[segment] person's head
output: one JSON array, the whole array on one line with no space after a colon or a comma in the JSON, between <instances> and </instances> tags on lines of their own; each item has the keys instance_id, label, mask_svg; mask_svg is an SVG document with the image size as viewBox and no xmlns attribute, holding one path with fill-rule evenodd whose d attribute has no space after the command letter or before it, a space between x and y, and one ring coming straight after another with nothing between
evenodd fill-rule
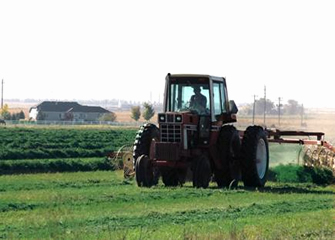
<instances>
[{"instance_id":1,"label":"person's head","mask_svg":"<svg viewBox=\"0 0 335 240\"><path fill-rule=\"evenodd\" d=\"M197 85L193 87L194 93L199 94L201 91L200 86Z\"/></svg>"}]
</instances>

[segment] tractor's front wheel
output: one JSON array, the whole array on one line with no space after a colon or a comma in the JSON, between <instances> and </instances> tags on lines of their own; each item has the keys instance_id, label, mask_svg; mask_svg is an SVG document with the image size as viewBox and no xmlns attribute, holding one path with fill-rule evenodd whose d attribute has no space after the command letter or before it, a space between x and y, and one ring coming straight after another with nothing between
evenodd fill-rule
<instances>
[{"instance_id":1,"label":"tractor's front wheel","mask_svg":"<svg viewBox=\"0 0 335 240\"><path fill-rule=\"evenodd\" d=\"M136 171L136 164L138 159L143 155L150 156L150 149L152 141L160 139L159 138L159 130L157 126L153 124L149 123L144 124L146 125L141 126L139 130L136 135L133 147L133 164L135 167L135 173ZM158 169L154 168L153 170L154 176L153 184L155 185L159 183L158 182L160 174Z\"/></svg>"},{"instance_id":2,"label":"tractor's front wheel","mask_svg":"<svg viewBox=\"0 0 335 240\"><path fill-rule=\"evenodd\" d=\"M140 127L140 128L135 138L133 149L133 155L134 165L139 157L143 154L150 156L150 149L151 143L153 139L158 140L159 138L159 130L157 126L153 124L149 123L147 123Z\"/></svg>"},{"instance_id":3,"label":"tractor's front wheel","mask_svg":"<svg viewBox=\"0 0 335 240\"><path fill-rule=\"evenodd\" d=\"M267 137L265 130L259 126L251 126L246 129L242 142L242 148L241 152L242 158L241 165L242 175L242 179L245 187L263 187L267 180L267 175L269 164L269 153Z\"/></svg>"},{"instance_id":4,"label":"tractor's front wheel","mask_svg":"<svg viewBox=\"0 0 335 240\"><path fill-rule=\"evenodd\" d=\"M151 187L154 183L154 176L153 167L149 158L147 155L141 155L137 160L135 166L135 170L137 185L140 187Z\"/></svg>"}]
</instances>

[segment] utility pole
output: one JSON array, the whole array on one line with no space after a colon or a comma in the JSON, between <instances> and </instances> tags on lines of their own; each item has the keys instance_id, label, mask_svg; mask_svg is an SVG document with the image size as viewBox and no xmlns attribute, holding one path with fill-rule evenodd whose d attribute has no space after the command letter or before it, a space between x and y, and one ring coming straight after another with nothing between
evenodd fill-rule
<instances>
[{"instance_id":1,"label":"utility pole","mask_svg":"<svg viewBox=\"0 0 335 240\"><path fill-rule=\"evenodd\" d=\"M266 86L264 86L264 115L263 124L265 128L266 125Z\"/></svg>"},{"instance_id":2,"label":"utility pole","mask_svg":"<svg viewBox=\"0 0 335 240\"><path fill-rule=\"evenodd\" d=\"M1 98L1 110L3 110L3 86L4 82L2 78L2 86L1 90L2 88L1 93L2 91Z\"/></svg>"},{"instance_id":3,"label":"utility pole","mask_svg":"<svg viewBox=\"0 0 335 240\"><path fill-rule=\"evenodd\" d=\"M280 123L281 111L281 100L282 100L279 96L278 100L279 104L278 102L278 124L280 127Z\"/></svg>"},{"instance_id":4,"label":"utility pole","mask_svg":"<svg viewBox=\"0 0 335 240\"><path fill-rule=\"evenodd\" d=\"M302 103L301 110L301 127L304 126L304 106Z\"/></svg>"},{"instance_id":5,"label":"utility pole","mask_svg":"<svg viewBox=\"0 0 335 240\"><path fill-rule=\"evenodd\" d=\"M252 123L254 126L255 118L255 113L256 101L256 97L258 96L254 95L253 109L253 116L252 120L253 119Z\"/></svg>"}]
</instances>

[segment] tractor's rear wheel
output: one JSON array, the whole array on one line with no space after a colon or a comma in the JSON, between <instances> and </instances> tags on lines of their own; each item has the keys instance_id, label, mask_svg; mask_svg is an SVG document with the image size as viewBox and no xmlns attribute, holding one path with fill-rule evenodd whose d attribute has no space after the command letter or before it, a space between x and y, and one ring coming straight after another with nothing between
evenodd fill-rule
<instances>
[{"instance_id":1,"label":"tractor's rear wheel","mask_svg":"<svg viewBox=\"0 0 335 240\"><path fill-rule=\"evenodd\" d=\"M205 155L201 155L197 157L196 156L193 167L193 187L200 188L207 188L211 179L212 174L211 169L209 158Z\"/></svg>"},{"instance_id":2,"label":"tractor's rear wheel","mask_svg":"<svg viewBox=\"0 0 335 240\"><path fill-rule=\"evenodd\" d=\"M245 187L263 187L267 180L267 175L269 163L269 154L267 136L265 131L262 127L258 126L251 126L246 129L242 142L242 147L241 154L242 156L241 161L242 179Z\"/></svg>"},{"instance_id":3,"label":"tractor's rear wheel","mask_svg":"<svg viewBox=\"0 0 335 240\"><path fill-rule=\"evenodd\" d=\"M151 187L154 183L154 176L153 167L148 156L146 155L142 155L137 159L135 167L136 171L136 177L137 185L141 187Z\"/></svg>"},{"instance_id":4,"label":"tractor's rear wheel","mask_svg":"<svg viewBox=\"0 0 335 240\"><path fill-rule=\"evenodd\" d=\"M159 130L156 126L156 125L149 123L146 124L142 126L141 126L139 130L136 135L133 147L133 160L135 168L135 173L136 171L136 162L139 157L143 155L150 156L150 147L153 140L158 140L159 138ZM157 168L154 168L153 173L154 171L154 178L153 183L155 186L158 182L159 178L159 172Z\"/></svg>"},{"instance_id":5,"label":"tractor's rear wheel","mask_svg":"<svg viewBox=\"0 0 335 240\"><path fill-rule=\"evenodd\" d=\"M214 169L214 177L219 187L227 187L235 180L236 185L240 177L240 168L239 163L240 159L241 143L240 139L239 134L235 127L231 125L226 125L222 127L218 138L217 147L218 152L221 162L223 169Z\"/></svg>"}]
</instances>

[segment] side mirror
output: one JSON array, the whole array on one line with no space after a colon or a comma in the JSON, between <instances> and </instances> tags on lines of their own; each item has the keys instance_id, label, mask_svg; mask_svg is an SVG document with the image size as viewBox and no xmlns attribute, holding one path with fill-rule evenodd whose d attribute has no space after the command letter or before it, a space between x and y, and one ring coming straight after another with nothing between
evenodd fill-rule
<instances>
[{"instance_id":1,"label":"side mirror","mask_svg":"<svg viewBox=\"0 0 335 240\"><path fill-rule=\"evenodd\" d=\"M238 109L234 101L235 100L230 100L229 103L229 107L230 113L235 114L238 112Z\"/></svg>"}]
</instances>

